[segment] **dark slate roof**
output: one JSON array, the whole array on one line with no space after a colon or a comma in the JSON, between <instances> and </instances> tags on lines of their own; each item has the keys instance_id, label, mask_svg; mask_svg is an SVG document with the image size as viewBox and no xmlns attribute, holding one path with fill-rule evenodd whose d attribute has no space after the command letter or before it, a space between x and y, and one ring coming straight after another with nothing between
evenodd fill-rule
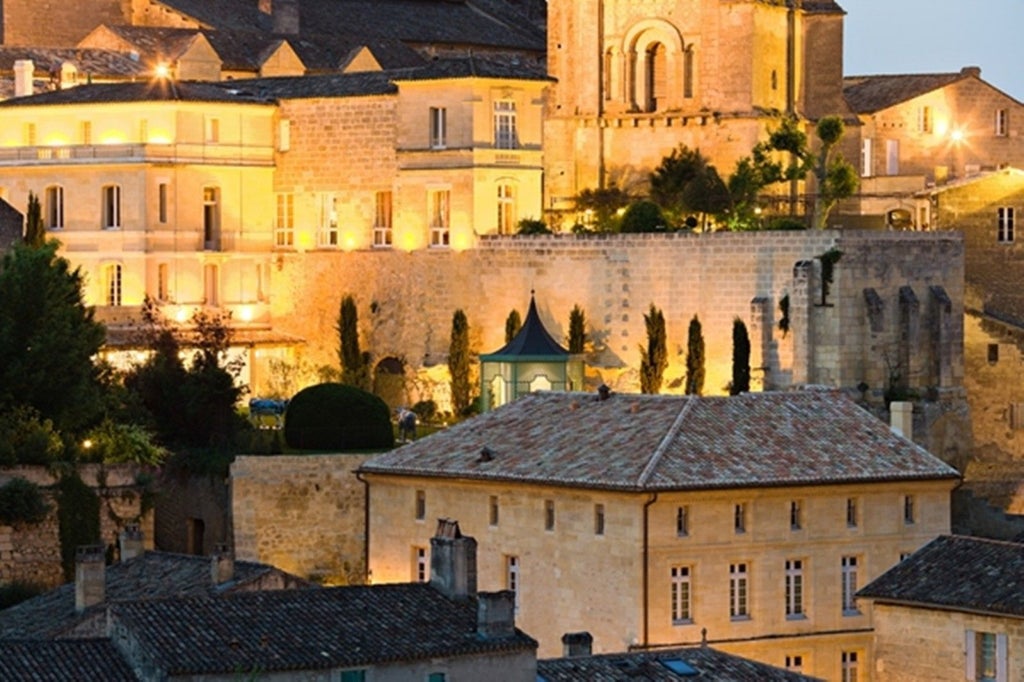
<instances>
[{"instance_id":1,"label":"dark slate roof","mask_svg":"<svg viewBox=\"0 0 1024 682\"><path fill-rule=\"evenodd\" d=\"M803 0L802 7L805 12L810 13L847 13L833 0Z\"/></svg>"},{"instance_id":2,"label":"dark slate roof","mask_svg":"<svg viewBox=\"0 0 1024 682\"><path fill-rule=\"evenodd\" d=\"M204 102L267 103L259 93L248 88L248 79L244 81L205 82L195 81L176 81L169 79L149 79L145 81L134 82L91 84L43 93L28 97L13 98L0 102L0 107L11 106L21 106L113 103L159 101Z\"/></svg>"},{"instance_id":3,"label":"dark slate roof","mask_svg":"<svg viewBox=\"0 0 1024 682\"><path fill-rule=\"evenodd\" d=\"M850 107L859 114L867 114L876 112L941 88L970 76L962 72L950 73L895 75L848 76L843 78L843 93Z\"/></svg>"},{"instance_id":4,"label":"dark slate roof","mask_svg":"<svg viewBox=\"0 0 1024 682\"><path fill-rule=\"evenodd\" d=\"M227 674L240 670L259 670L266 673L291 670L310 670L505 652L536 650L537 642L517 629L511 637L486 639L477 635L476 600L451 601L427 583L418 583L239 593L213 598L150 600L110 605L111 618L129 628L153 662L171 675Z\"/></svg>"},{"instance_id":5,"label":"dark slate roof","mask_svg":"<svg viewBox=\"0 0 1024 682\"><path fill-rule=\"evenodd\" d=\"M15 61L29 59L33 61L36 78L46 78L51 71L58 71L64 62L69 62L76 66L83 81L89 74L105 77L135 77L148 73L150 67L122 52L112 50L85 48L47 48L0 46L0 72L12 73Z\"/></svg>"},{"instance_id":6,"label":"dark slate roof","mask_svg":"<svg viewBox=\"0 0 1024 682\"><path fill-rule=\"evenodd\" d=\"M172 596L181 597L215 594L241 589L273 573L284 576L290 584L307 585L304 581L265 564L236 560L234 564L235 579L215 586L210 575L212 558L161 552L149 551L131 560L114 564L106 568L106 601L146 599ZM0 612L0 639L49 639L60 635L104 607L99 605L80 614L75 611L75 585L69 583Z\"/></svg>"},{"instance_id":7,"label":"dark slate roof","mask_svg":"<svg viewBox=\"0 0 1024 682\"><path fill-rule=\"evenodd\" d=\"M1024 616L1024 544L972 537L950 535L937 538L860 590L857 596L884 602L923 607L1004 615L1020 618Z\"/></svg>"},{"instance_id":8,"label":"dark slate roof","mask_svg":"<svg viewBox=\"0 0 1024 682\"><path fill-rule=\"evenodd\" d=\"M134 49L152 59L158 60L165 59L175 59L188 49L200 31L193 29L146 26L115 25L106 25L107 30L131 45Z\"/></svg>"},{"instance_id":9,"label":"dark slate roof","mask_svg":"<svg viewBox=\"0 0 1024 682\"><path fill-rule=\"evenodd\" d=\"M102 680L106 682L136 682L138 678L111 642L106 639L42 642L38 641L0 641L0 680L7 682L66 682L70 680Z\"/></svg>"},{"instance_id":10,"label":"dark slate roof","mask_svg":"<svg viewBox=\"0 0 1024 682\"><path fill-rule=\"evenodd\" d=\"M719 682L797 682L817 679L705 647L692 647L666 650L646 651L542 660L537 661L537 682L619 682L625 680L643 680L647 682L683 682L698 679ZM681 662L697 673L678 673L666 666L665 662Z\"/></svg>"},{"instance_id":11,"label":"dark slate roof","mask_svg":"<svg viewBox=\"0 0 1024 682\"><path fill-rule=\"evenodd\" d=\"M595 394L550 392L532 393L502 407L372 459L362 465L361 472L411 476L452 477L618 490L687 490L959 478L958 472L915 444L891 432L890 427L841 394L826 390L743 394L735 397L701 397L616 394L602 401ZM491 452L490 460L479 455L485 447Z\"/></svg>"},{"instance_id":12,"label":"dark slate roof","mask_svg":"<svg viewBox=\"0 0 1024 682\"><path fill-rule=\"evenodd\" d=\"M426 61L419 53L399 40L384 36L363 36L340 31L331 35L315 34L306 31L299 37L289 36L287 40L308 69L323 71L335 70L345 67L349 61L360 49L365 48L371 52L382 69L394 69L421 65Z\"/></svg>"},{"instance_id":13,"label":"dark slate roof","mask_svg":"<svg viewBox=\"0 0 1024 682\"><path fill-rule=\"evenodd\" d=\"M515 361L518 359L543 358L567 358L570 352L561 346L548 332L540 319L533 296L532 295L526 318L521 328L513 339L502 348L492 353L480 356L482 361Z\"/></svg>"}]
</instances>

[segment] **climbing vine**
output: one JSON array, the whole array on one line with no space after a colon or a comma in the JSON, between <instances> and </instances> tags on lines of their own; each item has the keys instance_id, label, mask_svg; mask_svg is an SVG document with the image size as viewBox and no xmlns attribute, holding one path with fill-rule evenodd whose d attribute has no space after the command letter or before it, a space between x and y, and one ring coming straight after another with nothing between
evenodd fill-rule
<instances>
[{"instance_id":1,"label":"climbing vine","mask_svg":"<svg viewBox=\"0 0 1024 682\"><path fill-rule=\"evenodd\" d=\"M830 292L830 287L834 280L834 266L839 261L843 254L839 249L832 247L818 257L821 263L821 305L828 305L827 299Z\"/></svg>"}]
</instances>

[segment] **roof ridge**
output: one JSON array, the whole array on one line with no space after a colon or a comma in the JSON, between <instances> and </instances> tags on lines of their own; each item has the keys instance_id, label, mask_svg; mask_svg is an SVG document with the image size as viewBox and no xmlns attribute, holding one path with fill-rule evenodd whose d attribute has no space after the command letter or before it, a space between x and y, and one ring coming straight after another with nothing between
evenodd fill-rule
<instances>
[{"instance_id":1,"label":"roof ridge","mask_svg":"<svg viewBox=\"0 0 1024 682\"><path fill-rule=\"evenodd\" d=\"M645 487L663 455L667 449L669 443L673 440L680 429L685 418L699 397L690 395L685 402L679 413L638 478L637 481L637 487Z\"/></svg>"}]
</instances>

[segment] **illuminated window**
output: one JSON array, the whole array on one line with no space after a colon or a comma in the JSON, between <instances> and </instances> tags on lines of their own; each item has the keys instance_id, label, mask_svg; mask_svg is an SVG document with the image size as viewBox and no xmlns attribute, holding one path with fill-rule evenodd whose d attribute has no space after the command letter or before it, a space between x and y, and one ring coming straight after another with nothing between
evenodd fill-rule
<instances>
[{"instance_id":1,"label":"illuminated window","mask_svg":"<svg viewBox=\"0 0 1024 682\"><path fill-rule=\"evenodd\" d=\"M692 623L691 604L691 571L689 566L673 566L670 571L671 583L671 606L672 623L677 624Z\"/></svg>"},{"instance_id":2,"label":"illuminated window","mask_svg":"<svg viewBox=\"0 0 1024 682\"><path fill-rule=\"evenodd\" d=\"M689 532L689 513L688 506L677 507L676 516L676 528L677 536L682 537L688 536Z\"/></svg>"},{"instance_id":3,"label":"illuminated window","mask_svg":"<svg viewBox=\"0 0 1024 682\"><path fill-rule=\"evenodd\" d=\"M604 535L605 529L605 508L603 504L595 504L594 521L594 529L595 535Z\"/></svg>"},{"instance_id":4,"label":"illuminated window","mask_svg":"<svg viewBox=\"0 0 1024 682\"><path fill-rule=\"evenodd\" d=\"M429 193L429 214L431 238L430 245L434 247L441 247L448 246L450 242L450 190L434 190Z\"/></svg>"},{"instance_id":5,"label":"illuminated window","mask_svg":"<svg viewBox=\"0 0 1024 682\"><path fill-rule=\"evenodd\" d=\"M998 109L995 113L995 135L998 136L1004 137L1008 135L1008 109Z\"/></svg>"},{"instance_id":6,"label":"illuminated window","mask_svg":"<svg viewBox=\"0 0 1024 682\"><path fill-rule=\"evenodd\" d=\"M168 220L168 183L160 183L158 186L158 219L160 223L166 224Z\"/></svg>"},{"instance_id":7,"label":"illuminated window","mask_svg":"<svg viewBox=\"0 0 1024 682\"><path fill-rule=\"evenodd\" d=\"M498 234L511 234L515 231L516 221L516 207L515 202L514 189L512 185L504 184L498 186L497 206L498 212Z\"/></svg>"},{"instance_id":8,"label":"illuminated window","mask_svg":"<svg viewBox=\"0 0 1024 682\"><path fill-rule=\"evenodd\" d=\"M1001 243L1007 243L1014 242L1015 238L1014 229L1015 215L1015 211L1013 207L999 207L997 210L997 241Z\"/></svg>"},{"instance_id":9,"label":"illuminated window","mask_svg":"<svg viewBox=\"0 0 1024 682\"><path fill-rule=\"evenodd\" d=\"M426 548L422 547L413 547L413 581L422 583L427 582L429 578L428 573L428 561Z\"/></svg>"},{"instance_id":10,"label":"illuminated window","mask_svg":"<svg viewBox=\"0 0 1024 682\"><path fill-rule=\"evenodd\" d=\"M785 565L785 613L788 619L803 618L803 585L804 577L802 560L786 560Z\"/></svg>"},{"instance_id":11,"label":"illuminated window","mask_svg":"<svg viewBox=\"0 0 1024 682\"><path fill-rule=\"evenodd\" d=\"M514 149L518 148L516 113L516 106L514 101L499 101L494 103L494 119L495 147L499 149Z\"/></svg>"},{"instance_id":12,"label":"illuminated window","mask_svg":"<svg viewBox=\"0 0 1024 682\"><path fill-rule=\"evenodd\" d=\"M121 219L121 187L118 185L107 185L102 188L102 228L107 229L119 228L122 226Z\"/></svg>"},{"instance_id":13,"label":"illuminated window","mask_svg":"<svg viewBox=\"0 0 1024 682\"><path fill-rule=\"evenodd\" d=\"M843 651L841 655L841 682L858 682L860 679L859 675L858 652L854 651Z\"/></svg>"},{"instance_id":14,"label":"illuminated window","mask_svg":"<svg viewBox=\"0 0 1024 682\"><path fill-rule=\"evenodd\" d=\"M81 143L85 145L92 144L92 125L90 121L81 121L80 127Z\"/></svg>"},{"instance_id":15,"label":"illuminated window","mask_svg":"<svg viewBox=\"0 0 1024 682\"><path fill-rule=\"evenodd\" d=\"M216 187L203 187L204 249L209 250L218 250L220 246L220 190Z\"/></svg>"},{"instance_id":16,"label":"illuminated window","mask_svg":"<svg viewBox=\"0 0 1024 682\"><path fill-rule=\"evenodd\" d=\"M35 146L37 143L36 123L27 123L24 127L24 141L27 146Z\"/></svg>"},{"instance_id":17,"label":"illuminated window","mask_svg":"<svg viewBox=\"0 0 1024 682\"><path fill-rule=\"evenodd\" d=\"M433 149L442 149L446 147L446 108L431 107L429 111L430 123L430 147Z\"/></svg>"},{"instance_id":18,"label":"illuminated window","mask_svg":"<svg viewBox=\"0 0 1024 682\"><path fill-rule=\"evenodd\" d=\"M858 577L858 557L854 556L844 556L841 558L842 580L842 605L843 615L859 615L854 596L857 590Z\"/></svg>"},{"instance_id":19,"label":"illuminated window","mask_svg":"<svg viewBox=\"0 0 1024 682\"><path fill-rule=\"evenodd\" d=\"M744 619L749 617L748 602L748 575L746 563L730 564L730 617L733 619Z\"/></svg>"},{"instance_id":20,"label":"illuminated window","mask_svg":"<svg viewBox=\"0 0 1024 682\"><path fill-rule=\"evenodd\" d=\"M294 196L289 193L276 195L275 241L275 245L279 247L290 247L294 246Z\"/></svg>"},{"instance_id":21,"label":"illuminated window","mask_svg":"<svg viewBox=\"0 0 1024 682\"><path fill-rule=\"evenodd\" d=\"M322 247L334 247L339 245L339 237L337 203L337 196L333 193L322 193L319 197L318 230L318 245Z\"/></svg>"},{"instance_id":22,"label":"illuminated window","mask_svg":"<svg viewBox=\"0 0 1024 682\"><path fill-rule=\"evenodd\" d=\"M214 117L207 117L205 120L205 139L207 143L216 143L220 141L220 122L218 118Z\"/></svg>"},{"instance_id":23,"label":"illuminated window","mask_svg":"<svg viewBox=\"0 0 1024 682\"><path fill-rule=\"evenodd\" d=\"M392 227L392 191L381 191L375 193L374 247L391 247L393 236Z\"/></svg>"},{"instance_id":24,"label":"illuminated window","mask_svg":"<svg viewBox=\"0 0 1024 682\"><path fill-rule=\"evenodd\" d=\"M120 306L122 303L122 265L115 263L104 266L102 279L104 288L104 301L106 306Z\"/></svg>"},{"instance_id":25,"label":"illuminated window","mask_svg":"<svg viewBox=\"0 0 1024 682\"><path fill-rule=\"evenodd\" d=\"M918 131L924 133L932 133L934 128L933 111L931 106L921 106L918 110Z\"/></svg>"},{"instance_id":26,"label":"illuminated window","mask_svg":"<svg viewBox=\"0 0 1024 682\"><path fill-rule=\"evenodd\" d=\"M219 305L219 267L215 264L206 264L203 269L204 275L204 302L206 305L215 306Z\"/></svg>"},{"instance_id":27,"label":"illuminated window","mask_svg":"<svg viewBox=\"0 0 1024 682\"><path fill-rule=\"evenodd\" d=\"M49 229L60 229L64 227L64 204L63 187L59 185L53 185L46 188L44 197L45 225Z\"/></svg>"}]
</instances>

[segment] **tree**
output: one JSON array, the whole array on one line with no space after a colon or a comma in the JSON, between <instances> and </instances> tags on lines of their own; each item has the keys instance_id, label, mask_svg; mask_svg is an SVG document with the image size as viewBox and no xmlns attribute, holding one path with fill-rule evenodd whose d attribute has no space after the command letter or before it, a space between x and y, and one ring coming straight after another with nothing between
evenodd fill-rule
<instances>
[{"instance_id":1,"label":"tree","mask_svg":"<svg viewBox=\"0 0 1024 682\"><path fill-rule=\"evenodd\" d=\"M570 313L569 324L568 347L569 353L580 354L584 352L585 342L585 315L583 310L576 304Z\"/></svg>"},{"instance_id":2,"label":"tree","mask_svg":"<svg viewBox=\"0 0 1024 682\"><path fill-rule=\"evenodd\" d=\"M696 314L689 323L688 334L688 341L686 361L686 370L685 391L687 395L702 395L705 373L705 344L702 332L702 326Z\"/></svg>"},{"instance_id":3,"label":"tree","mask_svg":"<svg viewBox=\"0 0 1024 682\"><path fill-rule=\"evenodd\" d=\"M629 194L614 184L609 187L605 188L583 190L576 198L576 209L586 215L586 226L598 232L617 232L619 225L619 211L629 205L631 198Z\"/></svg>"},{"instance_id":4,"label":"tree","mask_svg":"<svg viewBox=\"0 0 1024 682\"><path fill-rule=\"evenodd\" d=\"M79 269L71 270L68 261L56 255L57 241L52 241L37 248L18 243L4 256L0 273L0 411L8 411L19 405L31 406L44 419L51 420L56 431L72 434L98 421L103 409L103 393L99 369L94 360L105 340L105 329L94 317L93 309L85 305L82 291L84 277Z\"/></svg>"},{"instance_id":5,"label":"tree","mask_svg":"<svg viewBox=\"0 0 1024 682\"><path fill-rule=\"evenodd\" d=\"M660 205L675 226L682 226L690 214L699 214L703 217L724 213L732 202L728 189L715 168L697 151L681 145L670 153L650 175L651 199Z\"/></svg>"},{"instance_id":6,"label":"tree","mask_svg":"<svg viewBox=\"0 0 1024 682\"><path fill-rule=\"evenodd\" d=\"M620 225L620 233L640 233L663 232L667 230L665 218L658 204L648 200L642 200L629 205L622 217Z\"/></svg>"},{"instance_id":7,"label":"tree","mask_svg":"<svg viewBox=\"0 0 1024 682\"><path fill-rule=\"evenodd\" d=\"M358 316L354 298L350 295L346 295L341 301L338 320L336 327L339 337L339 347L338 352L341 369L341 382L365 390L369 390L369 358L360 349L358 337Z\"/></svg>"},{"instance_id":8,"label":"tree","mask_svg":"<svg viewBox=\"0 0 1024 682\"><path fill-rule=\"evenodd\" d=\"M522 324L520 313L517 310L513 309L506 320L505 329L505 344L511 342L521 328Z\"/></svg>"},{"instance_id":9,"label":"tree","mask_svg":"<svg viewBox=\"0 0 1024 682\"><path fill-rule=\"evenodd\" d=\"M660 391L667 362L667 348L665 324L663 313L651 303L649 314L644 315L647 333L647 349L641 347L641 365L640 370L641 392L647 394L656 394Z\"/></svg>"},{"instance_id":10,"label":"tree","mask_svg":"<svg viewBox=\"0 0 1024 682\"><path fill-rule=\"evenodd\" d=\"M457 309L453 315L448 361L453 409L458 416L466 412L470 404L470 371L469 327L467 318L463 310Z\"/></svg>"},{"instance_id":11,"label":"tree","mask_svg":"<svg viewBox=\"0 0 1024 682\"><path fill-rule=\"evenodd\" d=\"M729 387L731 396L750 391L750 353L751 349L748 331L745 323L737 316L734 320L732 335L733 344L732 367L732 380Z\"/></svg>"},{"instance_id":12,"label":"tree","mask_svg":"<svg viewBox=\"0 0 1024 682\"><path fill-rule=\"evenodd\" d=\"M29 191L26 215L26 230L24 238L24 242L28 245L34 248L42 247L46 240L46 230L43 222L40 202L38 196Z\"/></svg>"}]
</instances>

